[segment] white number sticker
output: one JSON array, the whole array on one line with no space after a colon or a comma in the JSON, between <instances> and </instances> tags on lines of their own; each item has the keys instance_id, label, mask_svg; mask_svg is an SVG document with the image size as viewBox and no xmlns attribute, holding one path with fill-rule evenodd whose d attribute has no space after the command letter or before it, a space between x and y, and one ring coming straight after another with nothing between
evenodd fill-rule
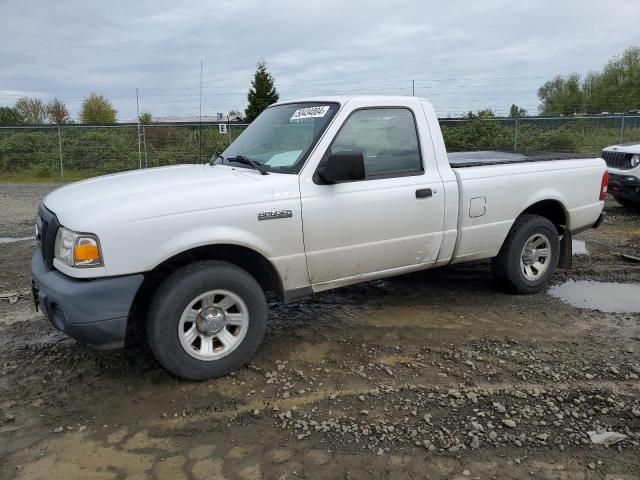
<instances>
[{"instance_id":1,"label":"white number sticker","mask_svg":"<svg viewBox=\"0 0 640 480\"><path fill-rule=\"evenodd\" d=\"M302 119L307 118L311 118L324 117L329 110L330 106L315 106L317 107L312 107L297 109L291 117L290 121Z\"/></svg>"}]
</instances>

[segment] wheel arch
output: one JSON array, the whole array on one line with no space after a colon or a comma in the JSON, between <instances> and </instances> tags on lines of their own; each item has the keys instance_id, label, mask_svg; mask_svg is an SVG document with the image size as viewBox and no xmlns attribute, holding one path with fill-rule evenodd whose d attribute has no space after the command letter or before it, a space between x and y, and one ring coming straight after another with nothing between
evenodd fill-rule
<instances>
[{"instance_id":1,"label":"wheel arch","mask_svg":"<svg viewBox=\"0 0 640 480\"><path fill-rule=\"evenodd\" d=\"M547 219L552 222L558 231L559 235L562 235L569 224L569 214L563 203L556 199L544 199L536 202L530 205L521 212L516 218L516 220L524 214L529 214L538 215Z\"/></svg>"},{"instance_id":2,"label":"wheel arch","mask_svg":"<svg viewBox=\"0 0 640 480\"><path fill-rule=\"evenodd\" d=\"M536 201L525 208L515 217L509 229L501 240L498 254L502 252L505 242L517 221L521 217L526 214L538 215L547 219L552 222L558 232L558 235L563 235L568 229L569 215L563 203L556 199L550 198L542 200Z\"/></svg>"},{"instance_id":3,"label":"wheel arch","mask_svg":"<svg viewBox=\"0 0 640 480\"><path fill-rule=\"evenodd\" d=\"M149 302L160 284L173 272L182 267L194 262L206 260L216 260L228 262L246 271L255 278L266 294L270 294L282 298L284 294L284 288L282 280L274 265L262 254L246 246L236 244L222 243L195 247L185 250L166 259L144 275L144 280L137 293L134 300L127 329L127 338L137 338L144 327Z\"/></svg>"},{"instance_id":4,"label":"wheel arch","mask_svg":"<svg viewBox=\"0 0 640 480\"><path fill-rule=\"evenodd\" d=\"M547 219L555 226L559 236L563 236L563 241L567 236L570 241L569 214L566 208L562 202L553 198L546 199L537 201L531 204L520 212L514 220L508 232L502 240L498 255L502 253L507 239L518 219L527 214L537 215ZM567 254L571 259L571 251L567 252L564 242L561 244L560 257L560 264L565 265L567 262Z\"/></svg>"}]
</instances>

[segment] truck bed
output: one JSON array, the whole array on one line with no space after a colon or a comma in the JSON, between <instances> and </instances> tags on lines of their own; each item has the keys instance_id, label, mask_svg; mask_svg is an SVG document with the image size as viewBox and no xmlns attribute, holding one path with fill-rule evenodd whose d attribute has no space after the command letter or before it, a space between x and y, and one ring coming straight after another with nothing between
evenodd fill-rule
<instances>
[{"instance_id":1,"label":"truck bed","mask_svg":"<svg viewBox=\"0 0 640 480\"><path fill-rule=\"evenodd\" d=\"M496 255L515 219L526 209L540 201L558 202L562 206L565 217L562 222L569 230L578 231L595 223L602 209L602 203L599 199L600 189L605 164L602 159L595 157L580 158L566 154L527 155L502 152L465 152L457 156L458 164L449 157L457 180L459 201L458 234L453 262L490 258ZM468 167L481 166L483 168L458 168L462 165Z\"/></svg>"},{"instance_id":2,"label":"truck bed","mask_svg":"<svg viewBox=\"0 0 640 480\"><path fill-rule=\"evenodd\" d=\"M558 152L535 152L523 153L503 151L462 151L448 153L448 158L452 168L460 168L490 165L511 164L546 161L594 158L594 155Z\"/></svg>"}]
</instances>

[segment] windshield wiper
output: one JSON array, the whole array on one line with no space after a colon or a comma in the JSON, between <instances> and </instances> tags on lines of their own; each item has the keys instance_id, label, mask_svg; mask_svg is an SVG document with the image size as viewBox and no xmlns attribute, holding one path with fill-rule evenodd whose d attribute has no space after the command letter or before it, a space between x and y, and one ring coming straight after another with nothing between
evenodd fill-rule
<instances>
[{"instance_id":1,"label":"windshield wiper","mask_svg":"<svg viewBox=\"0 0 640 480\"><path fill-rule=\"evenodd\" d=\"M228 161L235 162L244 164L250 166L259 172L263 175L268 175L268 171L264 169L263 165L242 155L238 155L234 157L224 157L220 155L215 159L222 159L223 163Z\"/></svg>"}]
</instances>

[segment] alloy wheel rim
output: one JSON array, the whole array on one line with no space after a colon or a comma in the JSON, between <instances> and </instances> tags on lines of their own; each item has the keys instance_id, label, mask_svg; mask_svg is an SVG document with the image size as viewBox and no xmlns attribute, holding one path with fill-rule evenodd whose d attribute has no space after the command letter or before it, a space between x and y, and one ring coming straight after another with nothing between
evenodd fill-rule
<instances>
[{"instance_id":1,"label":"alloy wheel rim","mask_svg":"<svg viewBox=\"0 0 640 480\"><path fill-rule=\"evenodd\" d=\"M551 247L549 239L544 235L540 233L536 233L529 238L525 243L520 256L520 270L525 279L529 281L535 281L540 279L548 270L551 256Z\"/></svg>"},{"instance_id":2,"label":"alloy wheel rim","mask_svg":"<svg viewBox=\"0 0 640 480\"><path fill-rule=\"evenodd\" d=\"M218 360L229 355L241 344L245 337L249 326L249 312L246 304L240 296L228 290L217 289L205 292L197 296L186 306L181 315L178 326L178 337L182 347L190 356L199 360L208 361Z\"/></svg>"}]
</instances>

